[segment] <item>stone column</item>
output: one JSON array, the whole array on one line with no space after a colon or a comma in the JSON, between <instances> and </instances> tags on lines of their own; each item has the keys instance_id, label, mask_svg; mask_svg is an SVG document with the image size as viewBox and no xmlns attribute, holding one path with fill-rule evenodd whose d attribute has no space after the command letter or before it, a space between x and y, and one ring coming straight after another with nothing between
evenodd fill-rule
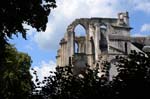
<instances>
[{"instance_id":1,"label":"stone column","mask_svg":"<svg viewBox=\"0 0 150 99\"><path fill-rule=\"evenodd\" d=\"M78 43L79 51L79 53L86 53L85 50L86 45L85 41L85 37L77 37L76 39Z\"/></svg>"},{"instance_id":2,"label":"stone column","mask_svg":"<svg viewBox=\"0 0 150 99\"><path fill-rule=\"evenodd\" d=\"M68 41L67 46L68 54L69 58L70 56L71 58L74 53L74 47L75 49L74 44L74 33L72 32L68 32Z\"/></svg>"},{"instance_id":3,"label":"stone column","mask_svg":"<svg viewBox=\"0 0 150 99\"><path fill-rule=\"evenodd\" d=\"M66 51L67 53L66 48L66 43L67 43L65 39L63 38L60 43L61 47L61 58L62 56L61 62L62 60L61 66L65 66L66 64L67 55L65 54L67 54Z\"/></svg>"},{"instance_id":4,"label":"stone column","mask_svg":"<svg viewBox=\"0 0 150 99\"><path fill-rule=\"evenodd\" d=\"M93 51L92 47L91 40L92 37L94 41L95 36L94 38L94 26L93 25L89 25L89 36L88 41L89 39L88 50L88 54L93 54L92 49Z\"/></svg>"},{"instance_id":5,"label":"stone column","mask_svg":"<svg viewBox=\"0 0 150 99\"><path fill-rule=\"evenodd\" d=\"M62 60L63 62L62 58L63 60L62 53L62 46L60 49L60 56L61 54L60 59L60 66L62 66Z\"/></svg>"},{"instance_id":6,"label":"stone column","mask_svg":"<svg viewBox=\"0 0 150 99\"><path fill-rule=\"evenodd\" d=\"M64 45L64 59L65 57L64 64L65 66L68 65L67 62L67 51L65 50L67 50L66 46L67 42L65 40Z\"/></svg>"},{"instance_id":7,"label":"stone column","mask_svg":"<svg viewBox=\"0 0 150 99\"><path fill-rule=\"evenodd\" d=\"M128 12L124 12L126 13L122 13L124 14L124 18L123 18L126 25L129 26L129 19Z\"/></svg>"},{"instance_id":8,"label":"stone column","mask_svg":"<svg viewBox=\"0 0 150 99\"><path fill-rule=\"evenodd\" d=\"M99 48L100 42L99 43L100 39L100 28L99 23L96 23L95 26L96 27L95 32L95 41L94 39L95 45L95 59L96 61L99 60L98 57L100 53L100 46Z\"/></svg>"},{"instance_id":9,"label":"stone column","mask_svg":"<svg viewBox=\"0 0 150 99\"><path fill-rule=\"evenodd\" d=\"M61 61L60 66L63 66L63 49L62 40L60 43L61 49L60 47L61 53Z\"/></svg>"},{"instance_id":10,"label":"stone column","mask_svg":"<svg viewBox=\"0 0 150 99\"><path fill-rule=\"evenodd\" d=\"M66 58L67 63L65 64L69 65L69 58L72 59L72 57L74 54L74 47L75 49L74 40L74 32L71 31L73 30L67 30L67 42L66 49L65 49L67 53L66 57L67 59Z\"/></svg>"},{"instance_id":11,"label":"stone column","mask_svg":"<svg viewBox=\"0 0 150 99\"><path fill-rule=\"evenodd\" d=\"M93 48L93 45L94 41L92 40L95 40L95 29L94 25L90 24L89 27L89 32L88 45L88 58L89 56L88 60L88 64L91 66L92 66L95 59L94 54L95 52L95 48ZM94 43L94 45L95 45L95 44ZM93 51L94 50L94 53Z\"/></svg>"}]
</instances>

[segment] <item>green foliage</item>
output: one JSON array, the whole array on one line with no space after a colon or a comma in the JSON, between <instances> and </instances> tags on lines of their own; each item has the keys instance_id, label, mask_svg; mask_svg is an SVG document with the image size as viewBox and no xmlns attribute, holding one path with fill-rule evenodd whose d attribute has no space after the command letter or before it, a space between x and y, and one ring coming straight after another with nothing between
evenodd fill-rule
<instances>
[{"instance_id":1,"label":"green foliage","mask_svg":"<svg viewBox=\"0 0 150 99\"><path fill-rule=\"evenodd\" d=\"M29 69L31 65L31 58L27 54L18 52L14 47L9 45L7 41L9 37L11 39L13 34L17 36L19 32L20 33L21 33L23 38L26 39L26 33L27 29L22 25L25 24L29 25L34 28L38 31L45 31L47 22L48 22L48 16L50 13L51 9L56 7L56 3L55 0L1 0L0 3L0 99L17 99L21 98L26 99L29 94L31 90L31 76L29 72Z\"/></svg>"},{"instance_id":2,"label":"green foliage","mask_svg":"<svg viewBox=\"0 0 150 99\"><path fill-rule=\"evenodd\" d=\"M113 86L115 90L114 92L118 94L115 95L120 98L132 98L130 97L137 98L143 98L150 97L149 93L150 89L150 54L146 54L148 55L142 53L138 53L134 51L132 51L130 55L127 56L129 57L117 57L118 61L118 63L117 65L119 74L116 76L113 82Z\"/></svg>"},{"instance_id":3,"label":"green foliage","mask_svg":"<svg viewBox=\"0 0 150 99\"><path fill-rule=\"evenodd\" d=\"M108 99L106 98L113 99L117 99L128 98L126 99L134 98L132 99L138 98L145 99L146 97L150 97L149 93L150 89L150 55L148 54L138 53L132 50L131 54L126 57L120 57L122 56L116 57L118 61L116 65L118 69L118 76L114 77L112 81L110 81L106 78L108 77L107 72L109 71L106 71L106 76L103 76L99 77L98 74L98 69L100 68L95 68L95 70L91 70L88 66L86 69L84 73L78 75L74 75L73 67L71 66L62 67L58 67L55 72L51 72L51 74L49 77L45 77L45 78L41 83L38 79L37 73L35 70L34 72L36 76L36 81L38 86L34 87L37 88L41 88L41 90L36 91L33 96L36 95L36 96L40 96L40 99L89 99L93 98L94 99ZM105 65L108 69L110 64L106 62ZM45 84L42 87L41 84Z\"/></svg>"},{"instance_id":4,"label":"green foliage","mask_svg":"<svg viewBox=\"0 0 150 99\"><path fill-rule=\"evenodd\" d=\"M47 22L48 22L48 16L50 13L51 9L56 7L56 3L55 0L1 0L0 3L0 58L0 67L2 67L4 66L3 62L6 60L4 60L5 56L4 54L5 48L7 44L7 40L8 38L12 38L13 33L14 34L17 36L18 33L21 33L23 38L27 39L26 38L26 33L27 29L22 25L25 24L29 25L32 27L37 29L37 31L45 31Z\"/></svg>"},{"instance_id":5,"label":"green foliage","mask_svg":"<svg viewBox=\"0 0 150 99\"><path fill-rule=\"evenodd\" d=\"M56 7L55 0L1 0L0 3L0 33L5 35L11 38L12 34L21 33L22 33L23 38L26 38L26 30L23 26L23 23L30 25L35 28L39 31L44 31L46 27L46 23L48 22L48 16L51 10L51 8L55 8Z\"/></svg>"},{"instance_id":6,"label":"green foliage","mask_svg":"<svg viewBox=\"0 0 150 99\"><path fill-rule=\"evenodd\" d=\"M31 92L31 83L32 85L31 78L32 78L29 72L29 71L31 64L31 58L27 54L19 52L12 46L11 45L7 45L5 52L5 55L6 61L4 65L6 66L3 68L1 68L0 77L0 99L18 99L20 98L27 99L27 98Z\"/></svg>"},{"instance_id":7,"label":"green foliage","mask_svg":"<svg viewBox=\"0 0 150 99\"><path fill-rule=\"evenodd\" d=\"M68 66L64 67L57 67L56 70L58 71L54 72L51 72L51 74L49 77L45 77L45 79L41 82L38 81L38 77L36 80L38 86L36 87L39 88L40 86L41 90L36 93L44 98L43 99L80 99L103 98L103 99L111 97L110 96L110 88L107 77L99 77L98 74L98 68L94 69L96 70L91 70L88 66L86 69L84 73L78 75L74 75L73 71L73 67L71 66ZM41 84L44 84L44 86L41 86ZM35 73L36 75L36 71L34 71Z\"/></svg>"}]
</instances>

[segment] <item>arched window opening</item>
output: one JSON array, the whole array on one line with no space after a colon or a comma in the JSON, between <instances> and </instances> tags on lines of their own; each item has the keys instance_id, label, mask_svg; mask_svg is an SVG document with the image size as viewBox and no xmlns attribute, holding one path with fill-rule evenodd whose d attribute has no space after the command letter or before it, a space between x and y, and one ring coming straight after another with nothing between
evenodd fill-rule
<instances>
[{"instance_id":1,"label":"arched window opening","mask_svg":"<svg viewBox=\"0 0 150 99\"><path fill-rule=\"evenodd\" d=\"M106 34L107 29L106 25L102 24L100 27L100 48L102 52L107 52L107 48L108 48Z\"/></svg>"},{"instance_id":2,"label":"arched window opening","mask_svg":"<svg viewBox=\"0 0 150 99\"><path fill-rule=\"evenodd\" d=\"M79 46L77 42L76 41L74 47L75 45L75 50L74 48L75 52L75 53L79 53Z\"/></svg>"},{"instance_id":3,"label":"arched window opening","mask_svg":"<svg viewBox=\"0 0 150 99\"><path fill-rule=\"evenodd\" d=\"M107 29L106 24L105 26L104 24L100 26L100 29L101 33L105 33Z\"/></svg>"},{"instance_id":4,"label":"arched window opening","mask_svg":"<svg viewBox=\"0 0 150 99\"><path fill-rule=\"evenodd\" d=\"M82 36L86 36L86 32L85 28L81 25L80 24L76 26L74 30L75 34L75 36L79 36L78 37Z\"/></svg>"}]
</instances>

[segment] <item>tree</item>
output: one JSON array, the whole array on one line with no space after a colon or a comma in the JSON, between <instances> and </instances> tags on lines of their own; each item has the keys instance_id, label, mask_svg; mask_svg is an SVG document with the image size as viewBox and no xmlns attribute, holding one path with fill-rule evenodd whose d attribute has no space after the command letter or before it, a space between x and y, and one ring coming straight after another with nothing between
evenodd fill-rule
<instances>
[{"instance_id":1,"label":"tree","mask_svg":"<svg viewBox=\"0 0 150 99\"><path fill-rule=\"evenodd\" d=\"M5 68L1 69L0 76L0 99L28 99L29 95L31 92L31 88L32 84L31 79L32 78L29 71L31 64L32 61L31 60L30 56L24 53L20 52L19 52L11 45L7 45L4 54L5 52L6 61L4 65L5 65Z\"/></svg>"},{"instance_id":2,"label":"tree","mask_svg":"<svg viewBox=\"0 0 150 99\"><path fill-rule=\"evenodd\" d=\"M50 72L52 73L49 77L45 77L45 79L41 82L39 81L37 76L37 72L35 70L34 72L36 76L35 83L36 81L38 86L35 88L41 88L41 90L36 92L38 93L35 95L38 95L44 99L46 98L47 99L89 99L94 98L94 99L98 98L102 98L105 99L110 98L110 87L108 81L109 80L105 77L99 77L98 74L98 68L97 68L94 70L91 69L87 66L84 73L82 73L78 75L74 75L73 67L71 66L67 66L63 67L58 67L56 68L56 72ZM44 84L44 86L41 85ZM107 65L109 65L108 63Z\"/></svg>"},{"instance_id":3,"label":"tree","mask_svg":"<svg viewBox=\"0 0 150 99\"><path fill-rule=\"evenodd\" d=\"M26 33L27 29L22 25L25 24L29 25L32 27L37 29L37 31L45 31L46 27L46 23L48 22L48 15L50 14L51 8L55 8L56 4L55 0L1 0L0 3L0 98L5 99L25 98L26 99L27 93L29 96L29 94L31 87L31 77L29 73L29 69L31 64L31 58L27 54L18 52L14 47L8 44L7 40L12 37L13 34L17 36L18 33L21 33L23 38L26 39Z\"/></svg>"},{"instance_id":4,"label":"tree","mask_svg":"<svg viewBox=\"0 0 150 99\"><path fill-rule=\"evenodd\" d=\"M0 65L2 69L3 64L5 61L5 55L3 54L5 49L5 45L7 44L7 38L11 38L13 34L18 35L16 34L21 33L22 35L22 37L26 39L26 30L24 26L23 28L23 24L26 24L32 26L32 27L37 29L37 31L45 31L46 27L46 23L48 22L48 15L50 14L51 8L55 8L56 6L56 4L55 0L1 0L0 3L0 58Z\"/></svg>"},{"instance_id":5,"label":"tree","mask_svg":"<svg viewBox=\"0 0 150 99\"><path fill-rule=\"evenodd\" d=\"M105 76L99 77L98 74L98 68L95 68L95 70L91 70L88 66L86 69L82 74L76 75L73 74L73 67L71 66L61 67L57 68L57 71L53 73L48 77L44 77L46 79L41 82L38 81L38 77L36 75L37 88L41 88L41 90L37 92L39 96L43 97L43 99L47 98L48 99L90 99L92 98L97 99L101 98L104 99L108 99L108 98L112 99L133 98L139 98L144 99L148 97L150 97L149 93L150 89L150 54L136 53L138 52L132 51L128 56L124 57L120 56L117 56L116 59L118 60L116 66L117 66L118 74L117 76L113 78L113 81L108 81L108 80ZM109 63L106 62L105 66L109 68ZM45 84L45 85L41 87L41 84Z\"/></svg>"},{"instance_id":6,"label":"tree","mask_svg":"<svg viewBox=\"0 0 150 99\"><path fill-rule=\"evenodd\" d=\"M117 68L118 66L118 75L115 77L112 85L114 90L114 96L118 97L119 99L124 98L145 98L150 97L149 93L150 89L150 54L138 53L136 51L132 51L131 54L126 57L117 57L118 61Z\"/></svg>"}]
</instances>

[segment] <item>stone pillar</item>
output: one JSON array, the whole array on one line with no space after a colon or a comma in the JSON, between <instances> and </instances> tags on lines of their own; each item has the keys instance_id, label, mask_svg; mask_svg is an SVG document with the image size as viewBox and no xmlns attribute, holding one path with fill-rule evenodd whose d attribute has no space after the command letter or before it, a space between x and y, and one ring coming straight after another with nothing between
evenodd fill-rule
<instances>
[{"instance_id":1,"label":"stone pillar","mask_svg":"<svg viewBox=\"0 0 150 99\"><path fill-rule=\"evenodd\" d=\"M64 43L63 41L62 48L62 54L63 58L62 56L63 59L62 66L66 65L64 64L65 60L65 51L64 47Z\"/></svg>"},{"instance_id":2,"label":"stone pillar","mask_svg":"<svg viewBox=\"0 0 150 99\"><path fill-rule=\"evenodd\" d=\"M128 12L125 12L124 15L124 22L125 22L128 27L129 25L129 17Z\"/></svg>"},{"instance_id":3,"label":"stone pillar","mask_svg":"<svg viewBox=\"0 0 150 99\"><path fill-rule=\"evenodd\" d=\"M100 30L99 23L96 23L95 26L96 27L95 32L95 60L99 60L99 57L98 59L100 52L100 46L99 48L100 42L99 43L100 39Z\"/></svg>"},{"instance_id":4,"label":"stone pillar","mask_svg":"<svg viewBox=\"0 0 150 99\"><path fill-rule=\"evenodd\" d=\"M72 32L68 32L68 41L67 45L68 55L69 57L73 57L71 56L74 55L74 47L75 49L74 40L74 33Z\"/></svg>"},{"instance_id":5,"label":"stone pillar","mask_svg":"<svg viewBox=\"0 0 150 99\"><path fill-rule=\"evenodd\" d=\"M67 60L66 65L69 65L69 58L72 59L72 57L74 54L75 49L73 48L75 48L74 41L74 32L72 32L72 28L68 30L67 31L67 35L66 39L67 37L67 42L65 51L67 52L66 55L67 53L66 58L66 62Z\"/></svg>"},{"instance_id":6,"label":"stone pillar","mask_svg":"<svg viewBox=\"0 0 150 99\"><path fill-rule=\"evenodd\" d=\"M89 26L89 32L88 45L88 64L91 66L93 66L93 63L95 59L94 55L95 53L95 49L94 47L95 43L94 45L95 36L95 32L94 34L95 30L95 29L93 25L91 23ZM94 51L93 52L93 50L94 50Z\"/></svg>"},{"instance_id":7,"label":"stone pillar","mask_svg":"<svg viewBox=\"0 0 150 99\"><path fill-rule=\"evenodd\" d=\"M63 38L60 43L61 47L61 59L62 63L61 61L61 66L65 66L66 64L66 60L67 56L66 53L67 55L66 50L66 43L67 43L65 39Z\"/></svg>"},{"instance_id":8,"label":"stone pillar","mask_svg":"<svg viewBox=\"0 0 150 99\"><path fill-rule=\"evenodd\" d=\"M91 25L89 27L89 39L88 37L89 43L88 47L89 51L88 49L88 54L93 54L93 53L92 49L93 51L91 41L92 37L94 41L95 36L94 38L94 30L95 32L94 27L95 26Z\"/></svg>"},{"instance_id":9,"label":"stone pillar","mask_svg":"<svg viewBox=\"0 0 150 99\"><path fill-rule=\"evenodd\" d=\"M62 54L62 48L60 48L60 66L62 66L62 60L63 62L62 57L63 59Z\"/></svg>"},{"instance_id":10,"label":"stone pillar","mask_svg":"<svg viewBox=\"0 0 150 99\"><path fill-rule=\"evenodd\" d=\"M60 47L61 55L61 61L60 66L63 66L63 49L62 42L60 42L61 49Z\"/></svg>"},{"instance_id":11,"label":"stone pillar","mask_svg":"<svg viewBox=\"0 0 150 99\"><path fill-rule=\"evenodd\" d=\"M129 19L128 12L123 13L123 12L119 13L118 14L118 23L116 24L121 25L125 25L129 26Z\"/></svg>"},{"instance_id":12,"label":"stone pillar","mask_svg":"<svg viewBox=\"0 0 150 99\"><path fill-rule=\"evenodd\" d=\"M68 55L66 49L67 51L67 42L65 40L64 48L64 52L65 62L64 60L65 63L64 64L65 66L69 64L67 63L68 59Z\"/></svg>"},{"instance_id":13,"label":"stone pillar","mask_svg":"<svg viewBox=\"0 0 150 99\"><path fill-rule=\"evenodd\" d=\"M78 42L79 52L77 53L86 53L85 50L86 45L85 41L85 37L76 37L76 41Z\"/></svg>"}]
</instances>

